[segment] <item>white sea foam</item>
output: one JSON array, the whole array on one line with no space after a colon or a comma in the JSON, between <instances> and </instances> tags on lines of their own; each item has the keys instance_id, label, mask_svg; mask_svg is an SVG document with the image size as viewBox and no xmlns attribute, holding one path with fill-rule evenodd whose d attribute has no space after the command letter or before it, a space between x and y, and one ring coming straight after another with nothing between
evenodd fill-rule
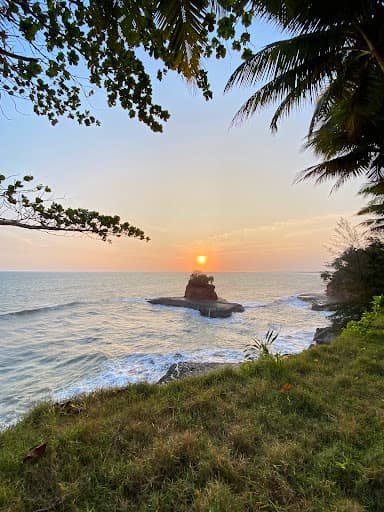
<instances>
[{"instance_id":1,"label":"white sea foam","mask_svg":"<svg viewBox=\"0 0 384 512\"><path fill-rule=\"evenodd\" d=\"M114 361L109 361L104 365L99 374L93 377L82 379L74 385L65 388L58 391L54 394L54 398L59 401L77 395L101 389L120 387L139 382L145 381L151 383L157 382L166 372L171 365L175 363L184 361L197 362L239 362L243 361L245 357L243 351L227 350L223 350L219 347L203 350L175 352L167 354L156 353L150 354L136 354L127 356Z\"/></svg>"},{"instance_id":2,"label":"white sea foam","mask_svg":"<svg viewBox=\"0 0 384 512\"><path fill-rule=\"evenodd\" d=\"M246 308L244 309L251 309L267 307L268 305L267 303L259 302L247 302L242 305Z\"/></svg>"}]
</instances>

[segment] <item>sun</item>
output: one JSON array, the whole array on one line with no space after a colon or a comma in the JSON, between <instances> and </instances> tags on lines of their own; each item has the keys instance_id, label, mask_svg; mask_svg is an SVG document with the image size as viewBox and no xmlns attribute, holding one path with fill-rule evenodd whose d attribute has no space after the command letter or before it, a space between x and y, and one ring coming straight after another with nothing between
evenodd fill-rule
<instances>
[{"instance_id":1,"label":"sun","mask_svg":"<svg viewBox=\"0 0 384 512\"><path fill-rule=\"evenodd\" d=\"M201 264L202 265L206 263L207 259L208 258L204 255L198 255L196 259L197 263Z\"/></svg>"}]
</instances>

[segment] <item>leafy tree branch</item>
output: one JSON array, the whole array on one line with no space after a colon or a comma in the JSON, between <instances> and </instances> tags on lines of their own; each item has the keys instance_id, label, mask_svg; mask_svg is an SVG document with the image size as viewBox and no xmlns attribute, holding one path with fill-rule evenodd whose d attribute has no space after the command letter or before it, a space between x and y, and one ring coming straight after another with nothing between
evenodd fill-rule
<instances>
[{"instance_id":1,"label":"leafy tree branch","mask_svg":"<svg viewBox=\"0 0 384 512\"><path fill-rule=\"evenodd\" d=\"M109 107L120 105L132 119L136 117L156 132L162 131L162 125L169 117L169 112L153 100L152 78L142 54L159 63L157 74L159 81L170 69L175 71L200 89L207 100L212 97L207 74L202 65L202 59L213 54L218 58L225 57L227 41L232 40L232 48L247 57L247 48L250 38L247 29L252 18L252 4L243 0L106 0L94 0L87 2L80 0L4 0L0 5L0 88L4 96L23 97L31 101L36 114L47 116L52 124L56 124L61 116L66 116L88 126L99 123L92 114L81 106L84 99L83 88L88 87L89 95L96 87L105 90ZM238 22L245 28L237 39L235 27ZM80 68L86 79L77 80L75 70Z\"/></svg>"},{"instance_id":2,"label":"leafy tree branch","mask_svg":"<svg viewBox=\"0 0 384 512\"><path fill-rule=\"evenodd\" d=\"M49 187L40 184L28 187L33 180L32 176L25 176L21 179L12 181L0 174L0 226L9 226L35 230L78 233L93 235L104 241L110 241L112 237L120 237L124 236L149 241L149 239L142 230L126 222L122 222L119 216L102 215L98 212L81 208L66 208L47 196L52 192Z\"/></svg>"}]
</instances>

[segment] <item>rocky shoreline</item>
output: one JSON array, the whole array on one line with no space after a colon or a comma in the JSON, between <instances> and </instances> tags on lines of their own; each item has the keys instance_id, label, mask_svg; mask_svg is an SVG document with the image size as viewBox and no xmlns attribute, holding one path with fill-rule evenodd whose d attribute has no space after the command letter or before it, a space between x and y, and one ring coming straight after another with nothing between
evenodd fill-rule
<instances>
[{"instance_id":1,"label":"rocky shoreline","mask_svg":"<svg viewBox=\"0 0 384 512\"><path fill-rule=\"evenodd\" d=\"M235 311L244 311L242 304L230 303L222 299L215 301L194 300L183 298L176 298L165 297L156 299L149 299L148 303L175 306L188 307L199 310L202 315L215 317L213 316L222 312L229 317L232 311L226 310L225 306L229 307L233 306ZM182 361L171 365L166 373L159 379L158 384L165 384L176 380L180 380L190 376L201 375L217 369L228 367L237 367L242 363L202 362ZM302 294L297 297L306 302L311 302L311 308L316 311L333 311L336 302L331 300L324 294ZM319 345L329 344L335 339L336 334L331 326L316 328L313 339L313 343L307 348L310 348ZM210 306L216 306L212 315L207 314ZM220 307L225 308L220 312ZM221 305L218 309L217 304Z\"/></svg>"},{"instance_id":2,"label":"rocky shoreline","mask_svg":"<svg viewBox=\"0 0 384 512\"><path fill-rule=\"evenodd\" d=\"M311 309L315 311L334 311L335 306L337 303L337 301L328 297L326 294L318 293L314 293L310 294L301 294L296 297L305 302L311 302Z\"/></svg>"},{"instance_id":3,"label":"rocky shoreline","mask_svg":"<svg viewBox=\"0 0 384 512\"><path fill-rule=\"evenodd\" d=\"M311 309L315 311L328 311L330 312L335 311L335 307L339 302L331 298L325 294L315 293L317 294L302 294L298 296L299 299L311 303ZM313 343L308 348L318 345L330 344L335 338L337 334L332 326L328 326L326 327L321 327L316 329L313 339Z\"/></svg>"}]
</instances>

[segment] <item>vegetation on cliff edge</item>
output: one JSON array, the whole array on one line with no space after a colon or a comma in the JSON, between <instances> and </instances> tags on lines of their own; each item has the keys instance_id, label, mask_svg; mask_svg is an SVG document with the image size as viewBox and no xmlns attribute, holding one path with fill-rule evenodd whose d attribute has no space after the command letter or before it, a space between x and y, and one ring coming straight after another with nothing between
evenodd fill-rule
<instances>
[{"instance_id":1,"label":"vegetation on cliff edge","mask_svg":"<svg viewBox=\"0 0 384 512\"><path fill-rule=\"evenodd\" d=\"M316 347L284 360L284 365L278 365L271 359L245 363L237 369L229 369L164 385L136 384L125 388L94 393L61 407L50 404L38 406L21 422L0 435L0 509L7 512L44 510L79 511L243 511L294 512L300 511L377 512L384 510L384 315L376 313L375 318L361 329L352 323L332 345ZM48 442L43 456L22 463L32 446Z\"/></svg>"}]
</instances>

